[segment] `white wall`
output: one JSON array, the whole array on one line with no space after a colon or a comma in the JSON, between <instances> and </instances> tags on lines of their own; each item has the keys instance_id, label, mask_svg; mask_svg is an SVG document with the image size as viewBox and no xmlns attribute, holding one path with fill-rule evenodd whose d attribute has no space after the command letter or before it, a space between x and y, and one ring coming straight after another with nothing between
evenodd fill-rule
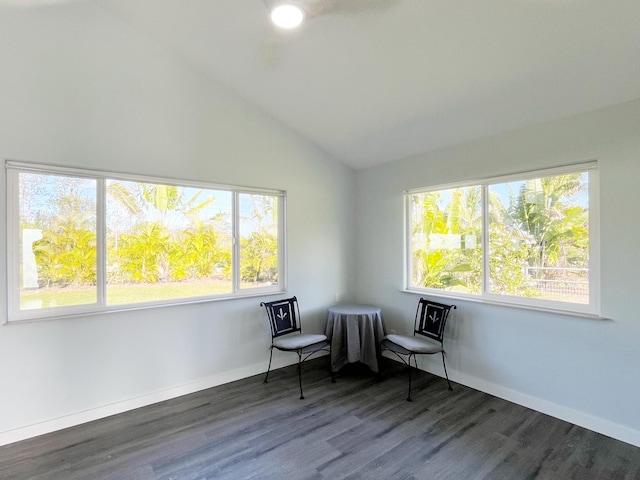
<instances>
[{"instance_id":1,"label":"white wall","mask_svg":"<svg viewBox=\"0 0 640 480\"><path fill-rule=\"evenodd\" d=\"M640 364L640 315L635 296L640 292L640 271L638 206L640 202L640 100L602 110L481 140L357 172L358 260L357 298L361 301L381 304L389 328L410 331L418 296L401 292L403 281L403 190L413 188L598 159L599 164L601 200L602 315L611 320L594 320L460 301L448 329L448 367L453 379L640 446L640 384L637 377ZM425 369L442 374L441 362L435 358L425 363Z\"/></svg>"},{"instance_id":2,"label":"white wall","mask_svg":"<svg viewBox=\"0 0 640 480\"><path fill-rule=\"evenodd\" d=\"M51 8L1 10L0 23L0 159L14 159L286 190L288 203L288 243L289 293L298 295L307 330L321 330L326 307L334 301L335 292L348 299L353 279L354 228L352 210L355 181L354 172L170 55L90 3L80 2ZM0 444L266 370L269 340L266 321L259 306L261 297L43 322L0 326ZM0 221L0 271L6 272L6 227ZM0 275L1 303L6 304L6 274ZM5 212L5 179L2 168L0 208ZM278 366L295 359L275 354Z\"/></svg>"}]
</instances>

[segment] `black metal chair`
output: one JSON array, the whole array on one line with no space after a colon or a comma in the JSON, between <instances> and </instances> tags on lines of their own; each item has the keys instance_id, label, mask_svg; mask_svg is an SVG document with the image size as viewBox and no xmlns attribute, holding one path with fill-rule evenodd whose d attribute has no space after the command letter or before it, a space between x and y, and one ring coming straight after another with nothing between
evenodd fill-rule
<instances>
[{"instance_id":1,"label":"black metal chair","mask_svg":"<svg viewBox=\"0 0 640 480\"><path fill-rule=\"evenodd\" d=\"M447 305L420 298L418 305L414 322L414 336L391 334L386 336L381 343L381 351L388 350L394 353L404 363L408 366L409 374L409 385L407 401L412 401L411 394L411 359L413 358L417 369L416 355L427 355L441 353L445 375L449 390L453 390L447 374L443 341L445 325L451 309L455 309L456 305Z\"/></svg>"},{"instance_id":2,"label":"black metal chair","mask_svg":"<svg viewBox=\"0 0 640 480\"><path fill-rule=\"evenodd\" d=\"M272 340L269 364L264 383L267 383L273 356L273 349L289 352L295 352L298 356L298 371L300 391L300 399L304 399L302 385L302 363L312 355L320 351L330 351L330 344L325 335L321 334L303 334L301 329L299 308L296 296L270 302L261 302L260 305L266 308L271 330ZM332 371L332 382L336 382Z\"/></svg>"}]
</instances>

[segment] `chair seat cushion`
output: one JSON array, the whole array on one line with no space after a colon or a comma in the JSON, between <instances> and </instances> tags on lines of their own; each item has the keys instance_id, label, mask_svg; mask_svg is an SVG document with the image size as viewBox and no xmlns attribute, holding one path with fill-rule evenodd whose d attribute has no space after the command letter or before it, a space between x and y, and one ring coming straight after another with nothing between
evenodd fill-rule
<instances>
[{"instance_id":1,"label":"chair seat cushion","mask_svg":"<svg viewBox=\"0 0 640 480\"><path fill-rule=\"evenodd\" d=\"M294 334L294 335L279 337L273 340L273 346L281 350L296 350L318 343L327 341L327 336L320 334Z\"/></svg>"},{"instance_id":2,"label":"chair seat cushion","mask_svg":"<svg viewBox=\"0 0 640 480\"><path fill-rule=\"evenodd\" d=\"M428 339L415 336L409 336L393 334L385 336L385 340L389 341L413 353L428 354L438 353L443 351L442 345L438 343L428 340Z\"/></svg>"}]
</instances>

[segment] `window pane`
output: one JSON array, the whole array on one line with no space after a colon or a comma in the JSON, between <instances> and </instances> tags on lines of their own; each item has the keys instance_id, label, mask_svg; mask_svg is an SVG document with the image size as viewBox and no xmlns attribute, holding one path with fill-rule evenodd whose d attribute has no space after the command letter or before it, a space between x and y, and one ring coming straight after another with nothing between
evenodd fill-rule
<instances>
[{"instance_id":1,"label":"window pane","mask_svg":"<svg viewBox=\"0 0 640 480\"><path fill-rule=\"evenodd\" d=\"M271 195L247 194L239 194L240 221L239 225L240 237L240 288L255 288L278 284L278 267L279 263L278 254L278 197Z\"/></svg>"},{"instance_id":2,"label":"window pane","mask_svg":"<svg viewBox=\"0 0 640 480\"><path fill-rule=\"evenodd\" d=\"M262 291L282 291L284 274L282 264L284 194L278 191L252 193L229 186L182 185L171 179L112 176L107 172L6 161L7 177L7 246L9 251L7 319L13 321L122 309L124 305L146 304L151 306L238 297Z\"/></svg>"},{"instance_id":3,"label":"window pane","mask_svg":"<svg viewBox=\"0 0 640 480\"><path fill-rule=\"evenodd\" d=\"M231 258L232 254L231 192L199 188L110 180L106 184L107 197L106 218L107 241L106 258L107 304L113 305L214 295L232 292Z\"/></svg>"},{"instance_id":4,"label":"window pane","mask_svg":"<svg viewBox=\"0 0 640 480\"><path fill-rule=\"evenodd\" d=\"M97 302L96 273L96 181L91 179L20 172L18 176L19 208L19 251L20 310L24 310L93 304Z\"/></svg>"},{"instance_id":5,"label":"window pane","mask_svg":"<svg viewBox=\"0 0 640 480\"><path fill-rule=\"evenodd\" d=\"M588 199L588 173L572 174L490 185L489 190L490 203L489 250L490 282L487 290L492 293L584 304L589 304L589 222Z\"/></svg>"},{"instance_id":6,"label":"window pane","mask_svg":"<svg viewBox=\"0 0 640 480\"><path fill-rule=\"evenodd\" d=\"M410 199L411 205L411 216L412 286L452 290L476 294L480 294L482 290L482 198L480 186L469 187L412 194Z\"/></svg>"}]
</instances>

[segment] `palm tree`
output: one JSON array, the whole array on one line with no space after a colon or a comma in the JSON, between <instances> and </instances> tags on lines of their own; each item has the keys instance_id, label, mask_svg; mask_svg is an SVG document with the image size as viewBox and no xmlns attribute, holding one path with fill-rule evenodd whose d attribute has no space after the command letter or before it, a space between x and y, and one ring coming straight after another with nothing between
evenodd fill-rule
<instances>
[{"instance_id":1,"label":"palm tree","mask_svg":"<svg viewBox=\"0 0 640 480\"><path fill-rule=\"evenodd\" d=\"M122 236L122 245L118 252L118 263L125 277L130 281L152 283L168 278L168 271L167 258L175 246L172 242L164 227L158 223L142 223L130 233Z\"/></svg>"},{"instance_id":2,"label":"palm tree","mask_svg":"<svg viewBox=\"0 0 640 480\"><path fill-rule=\"evenodd\" d=\"M242 281L250 282L275 281L277 277L278 257L278 246L277 217L278 213L277 202L277 197L269 195L247 194L240 194L241 211L251 208L250 218L242 218L248 222L241 222L240 265L240 273Z\"/></svg>"},{"instance_id":3,"label":"palm tree","mask_svg":"<svg viewBox=\"0 0 640 480\"><path fill-rule=\"evenodd\" d=\"M437 288L457 288L476 293L480 291L482 279L481 266L481 234L482 228L481 189L477 187L455 188L447 192L448 201L443 211L439 204L444 192L430 192L414 195L414 249L414 282L423 286Z\"/></svg>"},{"instance_id":4,"label":"palm tree","mask_svg":"<svg viewBox=\"0 0 640 480\"><path fill-rule=\"evenodd\" d=\"M532 266L543 267L562 265L567 266L567 251L578 245L583 252L588 242L588 210L584 207L575 204L574 198L586 187L585 178L587 174L573 174L529 180L522 185L515 203L510 210L511 215L523 233L532 236L537 252ZM586 259L583 254L579 262L586 266Z\"/></svg>"},{"instance_id":5,"label":"palm tree","mask_svg":"<svg viewBox=\"0 0 640 480\"><path fill-rule=\"evenodd\" d=\"M218 266L223 266L230 261L230 250L225 248L219 244L219 240L220 232L211 224L198 219L194 219L194 225L180 235L180 259L177 263L181 264L185 270L183 278L189 277L202 278L209 277L215 274Z\"/></svg>"},{"instance_id":6,"label":"palm tree","mask_svg":"<svg viewBox=\"0 0 640 480\"><path fill-rule=\"evenodd\" d=\"M107 192L132 218L125 221L130 225L118 225L118 221L110 222L110 234L113 238L109 254L111 266L119 272L113 272L114 279L124 277L138 281L151 282L154 277L151 272L155 269L157 273L157 280L181 280L189 277L188 265L182 263L186 257L191 257L191 263L197 244L192 247L190 254L185 254L185 247L198 236L182 235L203 221L197 215L216 199L212 195L201 201L204 190L198 189L188 198L183 187L168 185L132 182L108 181ZM137 273L132 272L135 265L144 270ZM144 259L140 263L124 258L129 256L133 259ZM155 266L150 269L148 264L152 257ZM133 251L134 246L141 248L140 252ZM142 235L137 239L133 239L134 235ZM154 254L149 248L157 248ZM178 249L178 243L184 247ZM206 267L199 265L200 270ZM127 244L122 247L123 240ZM111 218L116 218L114 213Z\"/></svg>"},{"instance_id":7,"label":"palm tree","mask_svg":"<svg viewBox=\"0 0 640 480\"><path fill-rule=\"evenodd\" d=\"M241 256L240 267L242 280L250 282L270 281L274 280L277 274L278 246L277 236L263 228L259 231L253 232L250 237L241 239Z\"/></svg>"},{"instance_id":8,"label":"palm tree","mask_svg":"<svg viewBox=\"0 0 640 480\"><path fill-rule=\"evenodd\" d=\"M514 191L515 184L502 184L495 188L507 185L512 189L508 208L499 203L492 203L490 213L490 263L491 291L498 293L505 293L531 297L543 295L543 288L551 286L547 280L567 280L576 276L582 281L585 273L579 273L588 267L588 208L581 205L578 197L587 186L587 174L572 174L527 180Z\"/></svg>"},{"instance_id":9,"label":"palm tree","mask_svg":"<svg viewBox=\"0 0 640 480\"><path fill-rule=\"evenodd\" d=\"M42 223L42 239L35 243L33 248L39 267L39 279L48 285L96 285L96 229L95 210L93 205L77 196L64 196L57 203L56 215Z\"/></svg>"}]
</instances>

